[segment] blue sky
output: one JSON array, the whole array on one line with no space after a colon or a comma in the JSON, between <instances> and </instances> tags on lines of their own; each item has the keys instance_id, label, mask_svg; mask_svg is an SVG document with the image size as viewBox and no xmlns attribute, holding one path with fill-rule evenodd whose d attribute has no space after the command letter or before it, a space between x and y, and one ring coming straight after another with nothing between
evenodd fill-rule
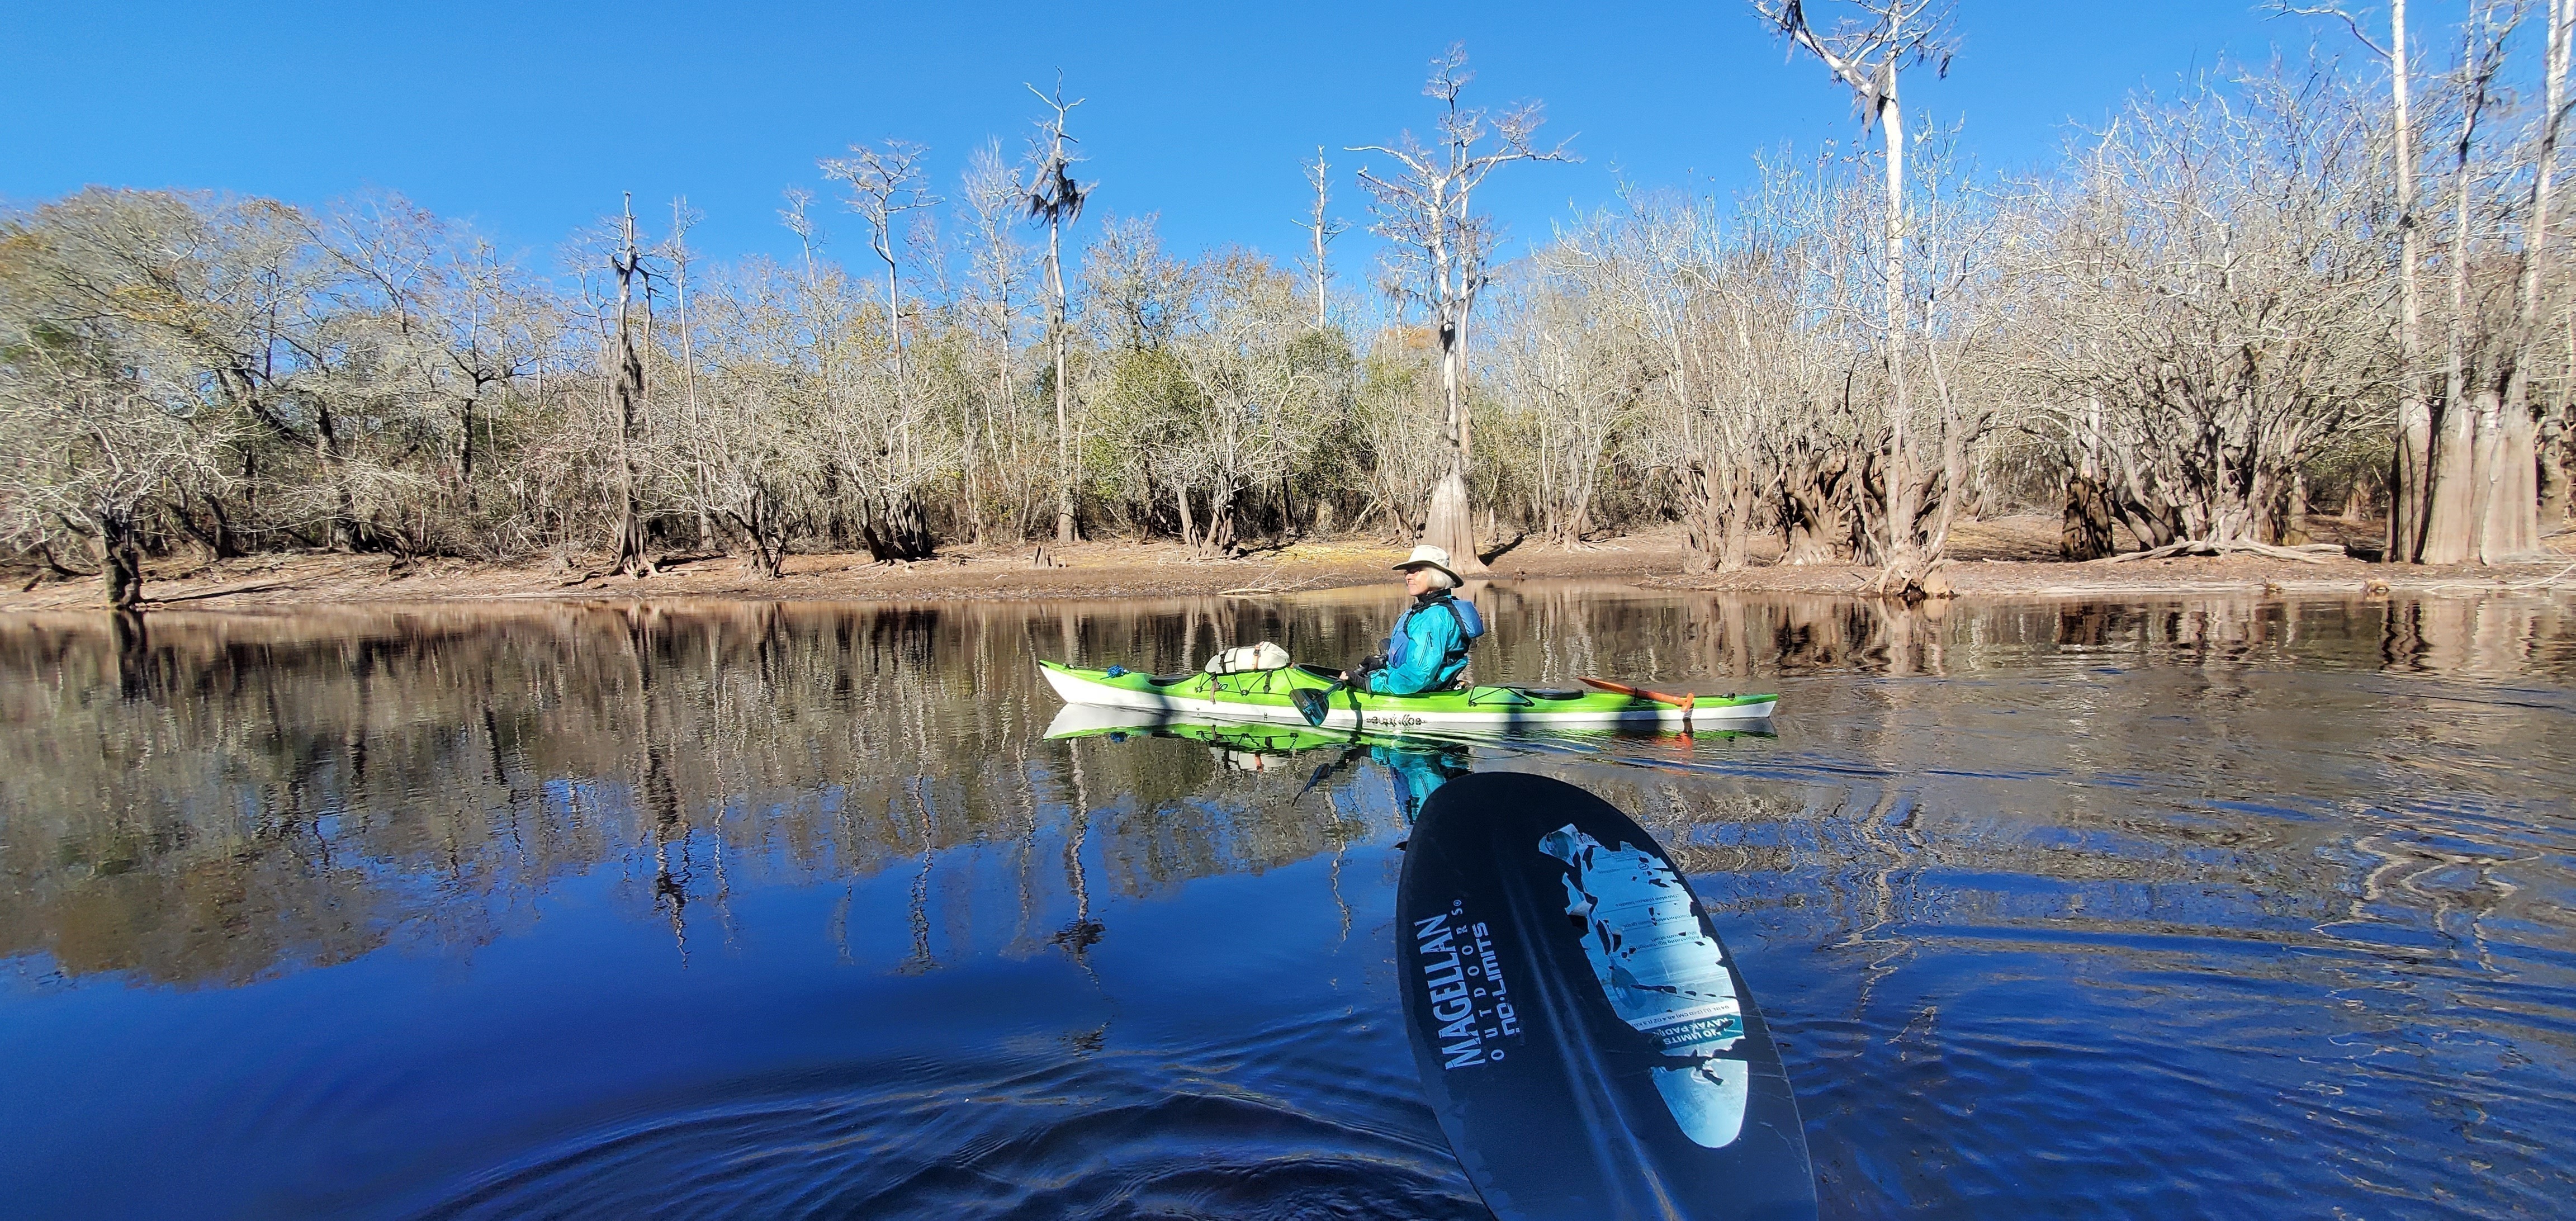
<instances>
[{"instance_id":1,"label":"blue sky","mask_svg":"<svg viewBox=\"0 0 2576 1221\"><path fill-rule=\"evenodd\" d=\"M994 135L1015 155L1040 108L1021 85L1064 73L1102 211L1159 214L1168 243L1183 249L1235 242L1294 257L1304 189L1297 162L1323 144L1335 165L1337 213L1365 220L1346 145L1388 140L1431 114L1418 91L1427 61L1452 40L1466 41L1485 103L1537 97L1585 164L1512 167L1486 196L1516 239L1544 238L1551 220L1609 200L1619 175L1645 185L1742 185L1756 150L1856 136L1849 97L1809 60L1789 57L1742 0L1673 5L1130 4L1126 5L522 3L6 3L0 22L0 196L23 203L91 184L214 188L315 204L365 187L396 190L550 266L557 243L634 192L648 218L683 193L706 215L695 242L717 256L793 249L775 217L787 186L822 188L815 159L891 135L928 143L946 195L971 147ZM1965 120L1967 145L1989 169L2045 162L2072 122L2096 122L2133 89L2168 90L2196 66L2351 45L2339 32L2263 16L2249 0L1963 0L1958 21L1963 48L1947 81L1907 84L1910 102L1941 121ZM842 258L865 252L854 216L828 217ZM1360 269L1374 240L1356 231L1335 248L1346 272Z\"/></svg>"}]
</instances>

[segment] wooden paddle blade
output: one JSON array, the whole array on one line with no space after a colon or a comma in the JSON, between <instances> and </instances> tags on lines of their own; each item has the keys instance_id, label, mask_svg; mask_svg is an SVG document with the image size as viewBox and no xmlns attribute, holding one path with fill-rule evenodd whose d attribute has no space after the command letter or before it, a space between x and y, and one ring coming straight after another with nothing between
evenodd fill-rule
<instances>
[{"instance_id":1,"label":"wooden paddle blade","mask_svg":"<svg viewBox=\"0 0 2576 1221\"><path fill-rule=\"evenodd\" d=\"M1469 1177L1497 1218L1656 1218L1809 1221L1818 1214L1813 1175L1794 1096L1768 1027L1710 919L1671 860L1646 832L1606 802L1572 785L1525 773L1482 773L1450 780L1426 802L1408 846L1397 902L1397 965L1409 1033L1427 1097Z\"/></svg>"}]
</instances>

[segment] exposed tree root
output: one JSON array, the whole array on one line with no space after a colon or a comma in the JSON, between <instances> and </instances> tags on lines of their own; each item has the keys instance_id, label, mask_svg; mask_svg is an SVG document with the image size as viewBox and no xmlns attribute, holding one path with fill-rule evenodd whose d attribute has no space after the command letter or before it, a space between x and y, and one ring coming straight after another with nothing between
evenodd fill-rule
<instances>
[{"instance_id":1,"label":"exposed tree root","mask_svg":"<svg viewBox=\"0 0 2576 1221\"><path fill-rule=\"evenodd\" d=\"M2114 564L2140 560L2167 558L2185 555L2216 556L2245 553L2306 563L2321 563L2345 555L2345 549L2339 544L2318 543L2289 547L2244 540L2185 540L2154 548L2109 556L2087 562L2097 564Z\"/></svg>"},{"instance_id":2,"label":"exposed tree root","mask_svg":"<svg viewBox=\"0 0 2576 1221\"><path fill-rule=\"evenodd\" d=\"M1866 583L1873 594L1897 596L1910 604L1927 599L1948 599L1956 596L1955 587L1940 570L1949 562L1945 559L1928 559L1918 554L1909 561L1900 559L1882 567L1875 579Z\"/></svg>"},{"instance_id":3,"label":"exposed tree root","mask_svg":"<svg viewBox=\"0 0 2576 1221\"><path fill-rule=\"evenodd\" d=\"M2503 587L2510 590L2522 590L2542 588L2552 586L2572 573L2576 573L2576 564L2571 564L2549 577L2530 582L2507 585Z\"/></svg>"}]
</instances>

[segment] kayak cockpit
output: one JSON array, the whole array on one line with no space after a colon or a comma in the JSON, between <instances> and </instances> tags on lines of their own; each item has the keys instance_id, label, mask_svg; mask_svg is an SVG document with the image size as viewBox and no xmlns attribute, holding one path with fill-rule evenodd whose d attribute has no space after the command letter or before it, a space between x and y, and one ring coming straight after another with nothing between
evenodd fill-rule
<instances>
[{"instance_id":1,"label":"kayak cockpit","mask_svg":"<svg viewBox=\"0 0 2576 1221\"><path fill-rule=\"evenodd\" d=\"M1551 702L1581 700L1591 693L1584 690L1528 687L1514 687L1510 689L1533 700Z\"/></svg>"},{"instance_id":2,"label":"kayak cockpit","mask_svg":"<svg viewBox=\"0 0 2576 1221\"><path fill-rule=\"evenodd\" d=\"M1471 708L1515 708L1582 700L1590 693L1580 691L1513 686L1478 686L1466 690L1466 703Z\"/></svg>"}]
</instances>

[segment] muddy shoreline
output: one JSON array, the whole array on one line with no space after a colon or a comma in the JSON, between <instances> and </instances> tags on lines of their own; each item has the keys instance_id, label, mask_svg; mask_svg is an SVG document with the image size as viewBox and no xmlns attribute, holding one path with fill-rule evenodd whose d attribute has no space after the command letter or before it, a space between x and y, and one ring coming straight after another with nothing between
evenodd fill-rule
<instances>
[{"instance_id":1,"label":"muddy shoreline","mask_svg":"<svg viewBox=\"0 0 2576 1221\"><path fill-rule=\"evenodd\" d=\"M144 609L222 609L334 604L623 601L702 597L749 600L924 601L1275 595L1391 582L1389 568L1407 549L1375 538L1306 541L1226 559L1201 559L1175 543L1111 541L1046 548L1042 567L1033 547L1002 549L947 548L932 560L878 565L863 555L796 555L775 581L748 575L735 557L675 557L655 576L638 579L540 560L504 564L438 559L405 563L381 556L289 552L206 564L180 558L148 565ZM2055 560L2056 520L2035 516L1969 523L1957 531L1943 570L1961 598L2068 598L2232 591L2364 595L2385 589L2460 593L2576 590L2576 532L2548 539L2557 560L2521 565L2414 567L2335 557L2314 563L2255 556L2079 563ZM1783 566L1757 550L1755 566L1736 572L1693 574L1678 530L1611 539L1574 551L1523 540L1491 558L1496 580L1580 578L1658 589L1852 595L1865 594L1876 570L1858 565ZM100 596L93 580L42 579L21 571L0 594L0 612L96 609ZM2329 541L2365 541L2373 531L2365 523L2322 523L2312 532Z\"/></svg>"}]
</instances>

